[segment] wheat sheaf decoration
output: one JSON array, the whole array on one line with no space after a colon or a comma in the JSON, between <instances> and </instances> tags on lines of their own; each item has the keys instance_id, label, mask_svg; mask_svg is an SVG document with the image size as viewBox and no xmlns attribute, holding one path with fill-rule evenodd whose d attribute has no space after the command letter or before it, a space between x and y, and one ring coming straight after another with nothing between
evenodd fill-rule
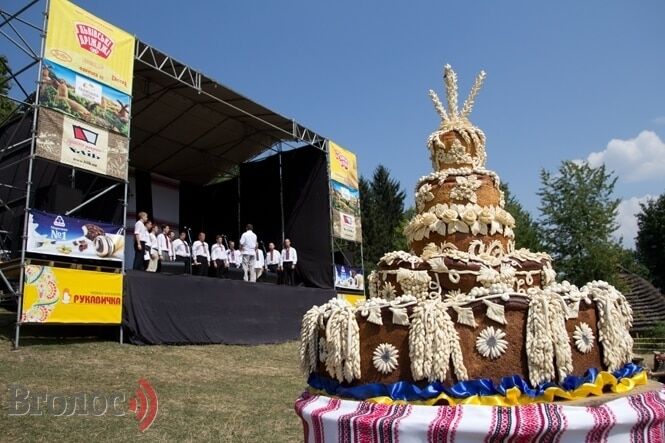
<instances>
[{"instance_id":1,"label":"wheat sheaf decoration","mask_svg":"<svg viewBox=\"0 0 665 443\"><path fill-rule=\"evenodd\" d=\"M448 110L444 105L435 91L429 89L429 95L441 120L440 129L432 135L428 143L431 149L435 148L434 144L438 144L438 134L453 131L457 132L468 145L475 148L472 153L474 166L484 167L486 157L485 152L485 134L470 122L469 117L473 109L476 98L486 78L486 74L483 70L478 74L468 96L460 111L458 107L458 94L457 75L451 66L448 64L444 66L443 81L445 88Z\"/></svg>"}]
</instances>

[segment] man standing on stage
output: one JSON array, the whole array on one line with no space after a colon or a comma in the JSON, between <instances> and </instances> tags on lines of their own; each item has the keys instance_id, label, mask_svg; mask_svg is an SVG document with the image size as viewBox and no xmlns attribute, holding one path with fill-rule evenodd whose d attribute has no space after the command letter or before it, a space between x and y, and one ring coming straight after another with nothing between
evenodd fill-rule
<instances>
[{"instance_id":1,"label":"man standing on stage","mask_svg":"<svg viewBox=\"0 0 665 443\"><path fill-rule=\"evenodd\" d=\"M192 272L191 265L191 260L192 256L191 249L187 241L187 231L181 231L178 239L174 240L172 244L175 256L175 260L185 263L185 272L189 274Z\"/></svg>"},{"instance_id":2,"label":"man standing on stage","mask_svg":"<svg viewBox=\"0 0 665 443\"><path fill-rule=\"evenodd\" d=\"M228 264L231 269L235 269L240 267L241 259L241 255L239 251L235 249L235 245L234 241L228 241L229 248L227 252L227 260Z\"/></svg>"},{"instance_id":3,"label":"man standing on stage","mask_svg":"<svg viewBox=\"0 0 665 443\"><path fill-rule=\"evenodd\" d=\"M146 245L148 250L148 259L147 272L161 272L161 259L158 241L157 239L160 233L159 225L153 223L148 220L147 226L149 233L149 244Z\"/></svg>"},{"instance_id":4,"label":"man standing on stage","mask_svg":"<svg viewBox=\"0 0 665 443\"><path fill-rule=\"evenodd\" d=\"M266 267L269 272L277 273L279 269L281 259L281 255L279 251L275 250L275 245L272 241L268 245L268 249L266 257Z\"/></svg>"},{"instance_id":5,"label":"man standing on stage","mask_svg":"<svg viewBox=\"0 0 665 443\"><path fill-rule=\"evenodd\" d=\"M144 257L146 250L146 244L149 240L149 234L145 224L148 220L148 214L145 212L139 212L138 215L134 230L134 235L135 239L134 246L135 253L133 267L134 270L145 270L146 268Z\"/></svg>"},{"instance_id":6,"label":"man standing on stage","mask_svg":"<svg viewBox=\"0 0 665 443\"><path fill-rule=\"evenodd\" d=\"M257 248L258 247L256 234L253 231L253 227L250 223L246 225L246 230L242 235L240 239L240 245L242 257L242 266L244 273L244 281L256 282L256 273L254 268Z\"/></svg>"},{"instance_id":7,"label":"man standing on stage","mask_svg":"<svg viewBox=\"0 0 665 443\"><path fill-rule=\"evenodd\" d=\"M215 270L215 274L217 278L224 278L228 265L227 261L228 259L226 249L223 243L223 235L216 235L216 243L212 246L211 251L211 258L213 266Z\"/></svg>"},{"instance_id":8,"label":"man standing on stage","mask_svg":"<svg viewBox=\"0 0 665 443\"><path fill-rule=\"evenodd\" d=\"M284 284L293 286L295 284L294 277L294 273L296 268L297 260L297 252L295 248L291 247L290 239L284 239L284 247L281 253L281 261L280 268L284 273Z\"/></svg>"},{"instance_id":9,"label":"man standing on stage","mask_svg":"<svg viewBox=\"0 0 665 443\"><path fill-rule=\"evenodd\" d=\"M265 264L264 251L260 248L257 247L256 252L256 257L254 267L256 275L256 281L258 281L262 275L265 269Z\"/></svg>"},{"instance_id":10,"label":"man standing on stage","mask_svg":"<svg viewBox=\"0 0 665 443\"><path fill-rule=\"evenodd\" d=\"M159 251L161 255L161 260L165 262L172 261L174 260L174 256L173 249L170 236L170 226L166 225L162 225L162 231L157 238L159 247Z\"/></svg>"},{"instance_id":11,"label":"man standing on stage","mask_svg":"<svg viewBox=\"0 0 665 443\"><path fill-rule=\"evenodd\" d=\"M198 240L193 243L192 248L192 253L194 257L194 265L198 267L198 275L203 276L207 276L209 267L210 257L210 252L208 244L205 241L205 232L200 232L198 236Z\"/></svg>"}]
</instances>

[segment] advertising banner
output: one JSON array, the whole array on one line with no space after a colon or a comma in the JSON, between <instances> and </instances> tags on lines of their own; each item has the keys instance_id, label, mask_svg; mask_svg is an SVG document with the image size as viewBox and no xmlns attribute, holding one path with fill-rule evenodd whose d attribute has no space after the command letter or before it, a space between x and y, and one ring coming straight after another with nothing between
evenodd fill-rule
<instances>
[{"instance_id":1,"label":"advertising banner","mask_svg":"<svg viewBox=\"0 0 665 443\"><path fill-rule=\"evenodd\" d=\"M31 210L29 216L27 252L71 258L79 258L101 260L108 260L122 262L124 255L124 234L122 226L92 221L34 210Z\"/></svg>"},{"instance_id":2,"label":"advertising banner","mask_svg":"<svg viewBox=\"0 0 665 443\"><path fill-rule=\"evenodd\" d=\"M42 86L40 90L39 105L55 109L77 119L121 134L126 137L129 135L131 96L109 87L92 79L51 61L46 60L43 64L41 78Z\"/></svg>"},{"instance_id":3,"label":"advertising banner","mask_svg":"<svg viewBox=\"0 0 665 443\"><path fill-rule=\"evenodd\" d=\"M25 280L21 323L75 323L120 324L122 311L122 293L123 285L122 274L87 271L72 269L33 265L27 265L25 269Z\"/></svg>"},{"instance_id":4,"label":"advertising banner","mask_svg":"<svg viewBox=\"0 0 665 443\"><path fill-rule=\"evenodd\" d=\"M359 193L358 189L354 189L331 179L330 186L332 201L333 231L333 236L351 241L362 242L361 216Z\"/></svg>"},{"instance_id":5,"label":"advertising banner","mask_svg":"<svg viewBox=\"0 0 665 443\"><path fill-rule=\"evenodd\" d=\"M135 40L132 35L108 23L66 0L51 0L49 10L49 18L46 38L45 57L73 70L130 95L132 94L132 87Z\"/></svg>"},{"instance_id":6,"label":"advertising banner","mask_svg":"<svg viewBox=\"0 0 665 443\"><path fill-rule=\"evenodd\" d=\"M339 265L335 265L336 274L335 283L335 287L339 289L346 289L364 291L364 277L362 268Z\"/></svg>"},{"instance_id":7,"label":"advertising banner","mask_svg":"<svg viewBox=\"0 0 665 443\"><path fill-rule=\"evenodd\" d=\"M103 175L111 176L123 180L127 179L129 145L126 137L84 123L52 110L41 108L39 112L35 155L44 158Z\"/></svg>"},{"instance_id":8,"label":"advertising banner","mask_svg":"<svg viewBox=\"0 0 665 443\"><path fill-rule=\"evenodd\" d=\"M343 184L352 189L358 189L358 176L356 155L333 142L328 141L329 151L331 179Z\"/></svg>"}]
</instances>

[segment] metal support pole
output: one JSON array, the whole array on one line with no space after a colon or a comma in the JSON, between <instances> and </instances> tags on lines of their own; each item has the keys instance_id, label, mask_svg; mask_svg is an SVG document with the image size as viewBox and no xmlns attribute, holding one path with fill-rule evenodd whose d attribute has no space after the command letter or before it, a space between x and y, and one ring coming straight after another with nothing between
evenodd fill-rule
<instances>
[{"instance_id":1,"label":"metal support pole","mask_svg":"<svg viewBox=\"0 0 665 443\"><path fill-rule=\"evenodd\" d=\"M282 144L280 141L279 146L278 154L279 170L279 187L280 209L281 237L281 242L283 246L285 238L285 216L284 209L283 186L283 174L282 151ZM281 244L277 247L281 249Z\"/></svg>"},{"instance_id":2,"label":"metal support pole","mask_svg":"<svg viewBox=\"0 0 665 443\"><path fill-rule=\"evenodd\" d=\"M75 212L79 209L85 206L98 198L103 195L109 192L113 189L119 186L122 183L116 183L103 190L89 199L83 202L77 206L72 209L71 209L64 214L68 216Z\"/></svg>"},{"instance_id":3,"label":"metal support pole","mask_svg":"<svg viewBox=\"0 0 665 443\"><path fill-rule=\"evenodd\" d=\"M19 282L17 302L17 312L14 345L14 349L19 349L20 330L22 311L22 304L24 289L26 250L27 244L30 209L31 202L30 197L32 182L33 167L36 144L36 138L38 118L38 107L41 82L41 76L43 59L45 48L45 40L48 22L48 16L49 0L46 0L43 21L43 30L41 35L40 50L40 56L38 68L38 75L34 98L33 111L33 120L31 130L32 139L30 145L30 153L26 185L25 208L24 221L20 262Z\"/></svg>"},{"instance_id":4,"label":"metal support pole","mask_svg":"<svg viewBox=\"0 0 665 443\"><path fill-rule=\"evenodd\" d=\"M333 275L333 283L335 280L336 275L335 266L335 252L334 227L333 213L332 194L330 187L331 176L331 172L330 153L329 144L328 140L325 140L325 151L327 166L326 164L327 176L328 195L329 211L329 224L330 234L331 256L331 261L332 267L331 271ZM333 285L334 288L334 282Z\"/></svg>"}]
</instances>

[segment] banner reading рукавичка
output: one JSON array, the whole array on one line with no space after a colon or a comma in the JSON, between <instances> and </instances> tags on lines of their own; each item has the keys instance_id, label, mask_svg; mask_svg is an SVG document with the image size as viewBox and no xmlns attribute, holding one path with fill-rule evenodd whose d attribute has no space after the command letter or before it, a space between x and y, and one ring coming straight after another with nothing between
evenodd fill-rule
<instances>
[{"instance_id":1,"label":"banner reading \u0440\u0443\u043a\u0430\u0432\u0438\u0447\u043a\u0430","mask_svg":"<svg viewBox=\"0 0 665 443\"><path fill-rule=\"evenodd\" d=\"M117 261L122 262L124 258L124 231L121 226L108 223L103 223L35 210L31 210L29 217L27 252L51 255L62 257Z\"/></svg>"}]
</instances>

